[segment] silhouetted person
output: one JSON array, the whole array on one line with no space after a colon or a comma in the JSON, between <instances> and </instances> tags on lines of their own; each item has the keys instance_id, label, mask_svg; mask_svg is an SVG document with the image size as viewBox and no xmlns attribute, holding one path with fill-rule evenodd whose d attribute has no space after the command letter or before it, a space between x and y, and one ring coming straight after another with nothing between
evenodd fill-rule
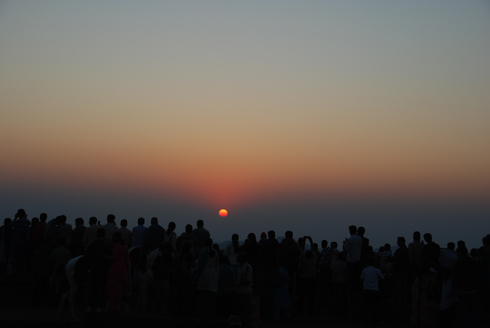
<instances>
[{"instance_id":1,"label":"silhouetted person","mask_svg":"<svg viewBox=\"0 0 490 328\"><path fill-rule=\"evenodd\" d=\"M185 225L185 230L178 239L177 241L177 245L179 252L179 254L186 243L190 244L189 249L189 253L193 256L195 256L194 248L194 244L195 238L192 233L193 229L192 225L190 224Z\"/></svg>"},{"instance_id":2,"label":"silhouetted person","mask_svg":"<svg viewBox=\"0 0 490 328\"><path fill-rule=\"evenodd\" d=\"M144 246L145 242L145 236L147 228L147 227L144 226L145 222L144 218L140 217L137 222L137 226L133 227L132 231L133 233L133 242L132 246L135 247Z\"/></svg>"},{"instance_id":3,"label":"silhouetted person","mask_svg":"<svg viewBox=\"0 0 490 328\"><path fill-rule=\"evenodd\" d=\"M168 243L171 247L172 252L173 256L177 257L178 254L177 249L177 235L175 231L176 227L176 226L175 222L171 221L170 223L169 221L168 227L165 233L164 238L164 243Z\"/></svg>"},{"instance_id":4,"label":"silhouetted person","mask_svg":"<svg viewBox=\"0 0 490 328\"><path fill-rule=\"evenodd\" d=\"M84 234L82 243L83 243L84 248L91 242L95 240L97 235L97 231L100 227L97 223L99 222L98 221L96 217L90 217L89 222L89 227L87 227Z\"/></svg>"},{"instance_id":5,"label":"silhouetted person","mask_svg":"<svg viewBox=\"0 0 490 328\"><path fill-rule=\"evenodd\" d=\"M165 236L165 229L161 226L160 226L158 222L158 218L154 217L151 220L151 225L147 229L145 232L145 243L146 247L148 250L150 252L158 248L163 244Z\"/></svg>"},{"instance_id":6,"label":"silhouetted person","mask_svg":"<svg viewBox=\"0 0 490 328\"><path fill-rule=\"evenodd\" d=\"M304 254L301 255L300 262L301 264L298 271L298 302L297 313L301 315L306 301L307 305L308 315L314 315L314 311L315 303L314 301L316 285L316 270L317 258L316 253L311 250L307 250ZM313 242L310 236L303 238L309 240L312 245Z\"/></svg>"},{"instance_id":7,"label":"silhouetted person","mask_svg":"<svg viewBox=\"0 0 490 328\"><path fill-rule=\"evenodd\" d=\"M105 231L105 237L107 241L111 242L112 240L112 235L117 229L116 223L115 220L115 215L111 214L107 215L107 222L106 224L101 226Z\"/></svg>"},{"instance_id":8,"label":"silhouetted person","mask_svg":"<svg viewBox=\"0 0 490 328\"><path fill-rule=\"evenodd\" d=\"M84 222L83 218L78 218L74 221L76 226L73 230L71 234L71 254L72 258L79 256L84 254L84 251L83 238L85 234L87 228L84 226Z\"/></svg>"},{"instance_id":9,"label":"silhouetted person","mask_svg":"<svg viewBox=\"0 0 490 328\"><path fill-rule=\"evenodd\" d=\"M319 255L318 264L318 289L320 294L324 297L328 295L331 289L331 276L330 263L330 259L332 252L330 247L328 247L328 240L322 240L321 244L322 250Z\"/></svg>"},{"instance_id":10,"label":"silhouetted person","mask_svg":"<svg viewBox=\"0 0 490 328\"><path fill-rule=\"evenodd\" d=\"M204 224L203 220L198 220L197 223L197 228L196 228L192 231L192 235L195 237L194 246L195 253L198 255L200 252L205 246L205 242L209 237L210 239L210 235L209 231L204 228Z\"/></svg>"},{"instance_id":11,"label":"silhouetted person","mask_svg":"<svg viewBox=\"0 0 490 328\"><path fill-rule=\"evenodd\" d=\"M442 269L446 269L451 270L454 264L458 258L455 251L455 245L453 242L449 242L446 249L441 249L440 254L441 254L440 259L440 264Z\"/></svg>"},{"instance_id":12,"label":"silhouetted person","mask_svg":"<svg viewBox=\"0 0 490 328\"><path fill-rule=\"evenodd\" d=\"M432 236L430 233L426 233L425 235L424 233L424 239L426 243L423 249L424 259L426 263L427 264L431 267L437 270L439 269L440 251L440 246L434 242L433 243Z\"/></svg>"},{"instance_id":13,"label":"silhouetted person","mask_svg":"<svg viewBox=\"0 0 490 328\"><path fill-rule=\"evenodd\" d=\"M239 236L238 234L233 234L232 237L232 242L227 245L224 250L223 253L228 259L230 263L230 267L231 265L235 270L235 272L237 272L239 266L237 261L236 258L240 251Z\"/></svg>"},{"instance_id":14,"label":"silhouetted person","mask_svg":"<svg viewBox=\"0 0 490 328\"><path fill-rule=\"evenodd\" d=\"M27 219L27 215L23 209L19 209L11 225L12 227L12 241L11 260L12 262L13 274L17 274L20 275L25 273L26 263L25 264L26 254L27 239L30 223L31 222Z\"/></svg>"},{"instance_id":15,"label":"silhouetted person","mask_svg":"<svg viewBox=\"0 0 490 328\"><path fill-rule=\"evenodd\" d=\"M32 245L34 250L38 249L42 244L44 241L43 234L44 236L44 231L47 225L47 214L45 213L41 213L39 218L40 222L34 227L32 227L31 233L32 241Z\"/></svg>"},{"instance_id":16,"label":"silhouetted person","mask_svg":"<svg viewBox=\"0 0 490 328\"><path fill-rule=\"evenodd\" d=\"M409 244L408 248L408 252L410 265L409 286L412 286L417 276L421 273L425 263L423 250L424 246L423 242L419 239L421 238L420 232L416 231L413 234L413 242Z\"/></svg>"},{"instance_id":17,"label":"silhouetted person","mask_svg":"<svg viewBox=\"0 0 490 328\"><path fill-rule=\"evenodd\" d=\"M408 254L408 249L406 245L406 241L404 237L397 237L397 244L398 248L394 254L394 266L395 278L396 294L396 298L399 303L406 303L409 291L408 283L410 266Z\"/></svg>"},{"instance_id":18,"label":"silhouetted person","mask_svg":"<svg viewBox=\"0 0 490 328\"><path fill-rule=\"evenodd\" d=\"M113 247L110 255L106 255L106 257L110 262L107 279L108 289L108 302L109 310L118 313L120 313L122 309L123 297L123 293L130 290L131 283L131 279L129 270L130 266L128 250L124 243L122 236L119 232L115 231L112 236Z\"/></svg>"},{"instance_id":19,"label":"silhouetted person","mask_svg":"<svg viewBox=\"0 0 490 328\"><path fill-rule=\"evenodd\" d=\"M237 273L237 279L236 284L234 288L233 301L233 308L232 312L242 318L244 327L251 327L251 323L252 317L251 318L252 298L252 287L253 271L252 266L247 263L245 253L240 252L237 257L237 261L239 265L239 269Z\"/></svg>"},{"instance_id":20,"label":"silhouetted person","mask_svg":"<svg viewBox=\"0 0 490 328\"><path fill-rule=\"evenodd\" d=\"M90 273L89 278L88 309L89 310L95 310L100 313L106 303L107 287L107 275L109 264L109 262L106 256L111 254L112 247L105 238L105 231L102 227L97 230L97 238L86 246L85 255L87 262L87 267Z\"/></svg>"},{"instance_id":21,"label":"silhouetted person","mask_svg":"<svg viewBox=\"0 0 490 328\"><path fill-rule=\"evenodd\" d=\"M219 263L218 290L216 300L217 317L220 319L225 319L229 317L231 313L232 295L234 285L236 281L236 274L235 270L231 266L229 260L227 256L224 255L220 257Z\"/></svg>"},{"instance_id":22,"label":"silhouetted person","mask_svg":"<svg viewBox=\"0 0 490 328\"><path fill-rule=\"evenodd\" d=\"M254 266L259 264L259 261L260 247L256 239L256 235L253 233L249 233L247 237L248 241L248 242L243 244L240 249L240 251L245 253L247 262L254 267Z\"/></svg>"},{"instance_id":23,"label":"silhouetted person","mask_svg":"<svg viewBox=\"0 0 490 328\"><path fill-rule=\"evenodd\" d=\"M151 286L153 294L153 301L152 303L153 313L165 316L169 314L170 289L171 269L173 262L171 245L168 243L164 243L159 249L159 253L155 259L152 268L153 278Z\"/></svg>"},{"instance_id":24,"label":"silhouetted person","mask_svg":"<svg viewBox=\"0 0 490 328\"><path fill-rule=\"evenodd\" d=\"M454 265L453 270L452 286L454 291L456 291L459 297L459 308L460 316L459 318L461 327L477 327L476 312L478 285L478 279L479 275L477 262L468 255L467 247L463 246L462 247L458 247L456 251L458 258Z\"/></svg>"},{"instance_id":25,"label":"silhouetted person","mask_svg":"<svg viewBox=\"0 0 490 328\"><path fill-rule=\"evenodd\" d=\"M12 225L11 227L12 220L9 218L4 218L4 225L0 229L0 274L6 273L7 266L9 262L11 257L12 237Z\"/></svg>"},{"instance_id":26,"label":"silhouetted person","mask_svg":"<svg viewBox=\"0 0 490 328\"><path fill-rule=\"evenodd\" d=\"M197 280L197 288L200 301L197 303L198 317L214 318L216 312L215 303L215 299L217 291L217 284L219 269L219 256L216 251L212 248L213 242L211 238L207 238L205 242L204 247L199 254L198 263L199 276Z\"/></svg>"},{"instance_id":27,"label":"silhouetted person","mask_svg":"<svg viewBox=\"0 0 490 328\"><path fill-rule=\"evenodd\" d=\"M362 266L363 267L367 266L368 257L369 249L369 239L364 236L365 232L365 228L361 226L357 228L357 232L358 236L360 236L362 240L362 244L360 258L361 258Z\"/></svg>"},{"instance_id":28,"label":"silhouetted person","mask_svg":"<svg viewBox=\"0 0 490 328\"><path fill-rule=\"evenodd\" d=\"M58 247L53 250L50 257L49 262L51 265L50 290L50 302L57 304L61 295L63 285L66 281L65 272L64 270L66 265L71 258L71 254L69 250L66 246L66 240L63 238L58 238L57 243Z\"/></svg>"},{"instance_id":29,"label":"silhouetted person","mask_svg":"<svg viewBox=\"0 0 490 328\"><path fill-rule=\"evenodd\" d=\"M379 305L380 300L379 291L379 281L385 278L382 273L382 271L372 265L375 264L371 261L366 268L364 268L361 274L361 278L363 281L363 291L365 315L365 325L370 325L379 322L381 313Z\"/></svg>"},{"instance_id":30,"label":"silhouetted person","mask_svg":"<svg viewBox=\"0 0 490 328\"><path fill-rule=\"evenodd\" d=\"M69 248L71 244L71 234L73 229L71 224L66 223L67 217L64 215L60 215L58 218L58 223L56 227L55 233L55 237L57 241L61 238L65 240L66 241L65 245Z\"/></svg>"},{"instance_id":31,"label":"silhouetted person","mask_svg":"<svg viewBox=\"0 0 490 328\"><path fill-rule=\"evenodd\" d=\"M285 237L280 244L278 249L277 256L278 262L282 264L288 272L288 277L291 283L288 286L291 299L292 300L294 295L295 287L296 274L299 266L299 261L301 253L299 246L293 238L293 231L286 231Z\"/></svg>"},{"instance_id":32,"label":"silhouetted person","mask_svg":"<svg viewBox=\"0 0 490 328\"><path fill-rule=\"evenodd\" d=\"M348 267L349 281L350 293L358 292L360 288L360 281L359 277L362 269L361 258L360 258L362 246L362 238L357 235L357 229L355 225L351 225L349 228L350 237L345 239L344 249L347 255L346 260Z\"/></svg>"},{"instance_id":33,"label":"silhouetted person","mask_svg":"<svg viewBox=\"0 0 490 328\"><path fill-rule=\"evenodd\" d=\"M120 223L121 227L116 230L116 231L120 233L125 244L128 248L131 248L132 247L133 239L133 235L132 231L127 228L127 225L128 223L126 219L122 219Z\"/></svg>"}]
</instances>

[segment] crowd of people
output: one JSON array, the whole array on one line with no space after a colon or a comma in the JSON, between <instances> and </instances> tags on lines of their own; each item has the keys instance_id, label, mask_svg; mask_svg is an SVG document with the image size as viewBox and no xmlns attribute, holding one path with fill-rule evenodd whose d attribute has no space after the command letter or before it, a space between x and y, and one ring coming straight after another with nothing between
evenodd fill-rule
<instances>
[{"instance_id":1,"label":"crowd of people","mask_svg":"<svg viewBox=\"0 0 490 328\"><path fill-rule=\"evenodd\" d=\"M366 236L365 227L348 226L349 236L340 243L322 240L319 246L309 235L294 239L292 231L285 231L285 239L277 240L275 231L262 232L258 237L251 232L241 244L238 234L232 234L230 243L223 249L213 241L202 220L198 220L196 227L187 224L183 233L177 235L175 222L169 222L165 229L154 216L147 227L144 219L139 217L137 226L128 229L126 220L121 220L118 228L115 215L109 214L103 226L97 218L91 217L86 228L84 218L76 218L74 229L63 214L48 221L45 212L29 221L24 209L19 209L13 220L7 217L0 229L0 273L16 275L33 274L35 278L35 287L32 292L32 307L39 307L44 301L61 305L69 297L74 316L73 304L77 292L85 292L86 312L129 312L150 313L167 316L228 319L231 315L240 317L244 327L260 327L261 316L269 316L281 320L303 315L314 315L318 308L318 299L330 298L333 314L347 316L353 299L363 299L363 317L366 325L383 322L382 302L389 302L412 307L411 314L412 325L419 327L452 327L456 321L465 327L477 326L478 303L490 300L490 234L482 238L482 247L468 250L464 241L450 242L445 249L434 242L430 233L422 234L415 230L409 245L404 237L397 237L393 253L389 242L375 250Z\"/></svg>"}]
</instances>

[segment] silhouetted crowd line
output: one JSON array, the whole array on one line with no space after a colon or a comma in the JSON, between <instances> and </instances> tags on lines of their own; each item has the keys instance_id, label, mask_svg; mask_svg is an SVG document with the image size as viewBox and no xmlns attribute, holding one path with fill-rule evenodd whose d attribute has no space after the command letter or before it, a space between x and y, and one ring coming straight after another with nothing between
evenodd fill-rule
<instances>
[{"instance_id":1,"label":"silhouetted crowd line","mask_svg":"<svg viewBox=\"0 0 490 328\"><path fill-rule=\"evenodd\" d=\"M261 233L258 241L254 233L249 233L245 242L240 244L238 234L232 234L232 242L223 249L214 243L202 220L197 220L197 227L187 224L183 233L177 236L175 222L170 222L165 230L154 216L147 228L144 218L138 218L138 226L128 229L126 220L121 220L118 228L114 215L107 215L107 223L103 225L94 217L89 218L89 226L85 227L83 218L76 218L74 229L63 215L48 221L45 213L29 221L24 210L20 209L13 220L6 218L0 230L0 269L2 274L22 275L30 272L35 278L32 300L32 307L39 307L44 301L59 305L60 311L68 298L72 315L75 316L74 304L77 292L83 292L86 297L87 312L121 312L150 313L167 316L228 319L232 314L235 326L260 327L260 317L267 316L280 320L303 315L315 315L320 299L330 299L331 313L341 316L349 316L351 311L363 311L365 325L383 323L383 304L389 303L412 307L411 324L417 327L453 327L457 322L462 327L477 327L479 309L490 309L490 234L482 238L482 247L468 251L464 242L448 243L447 248L442 248L432 240L431 234L413 233L413 240L407 247L405 237L396 238L397 248L393 253L390 244L384 244L376 253L366 237L364 227L349 226L349 236L342 243L321 241L321 249L309 236L293 239L293 231L286 231L284 240L278 242L273 230ZM362 308L352 309L353 300L362 300Z\"/></svg>"}]
</instances>

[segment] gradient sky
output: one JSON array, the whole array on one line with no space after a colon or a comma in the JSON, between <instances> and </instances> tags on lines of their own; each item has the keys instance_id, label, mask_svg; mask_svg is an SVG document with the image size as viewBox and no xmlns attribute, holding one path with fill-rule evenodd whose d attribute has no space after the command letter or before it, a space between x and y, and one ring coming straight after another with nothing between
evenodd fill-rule
<instances>
[{"instance_id":1,"label":"gradient sky","mask_svg":"<svg viewBox=\"0 0 490 328\"><path fill-rule=\"evenodd\" d=\"M49 218L66 213L68 220L95 215L104 222L108 212L135 224L137 218L157 216L164 227L173 219L180 233L186 224L202 218L216 240L226 240L236 231L244 240L246 233L274 230L280 235L290 228L297 236L307 234L315 239L344 240L349 224L364 225L375 247L387 242L394 244L400 234L411 240L412 231L431 232L441 245L461 239L476 247L490 230L490 5L489 1L142 1L19 1L0 1L0 211L4 217L12 216L18 208L25 208L31 218L47 211ZM222 207L231 213L225 220L217 215Z\"/></svg>"}]
</instances>

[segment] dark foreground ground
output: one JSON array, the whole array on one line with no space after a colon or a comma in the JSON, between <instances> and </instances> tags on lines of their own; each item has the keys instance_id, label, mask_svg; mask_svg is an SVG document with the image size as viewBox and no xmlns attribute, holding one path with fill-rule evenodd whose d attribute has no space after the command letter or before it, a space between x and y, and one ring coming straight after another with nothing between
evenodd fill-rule
<instances>
[{"instance_id":1,"label":"dark foreground ground","mask_svg":"<svg viewBox=\"0 0 490 328\"><path fill-rule=\"evenodd\" d=\"M109 313L85 313L83 304L77 305L76 310L78 319L73 321L67 304L60 314L56 305L48 305L44 303L40 308L32 309L31 304L31 299L33 284L32 277L17 278L10 276L0 276L0 327L16 328L29 327L74 327L105 328L116 327L120 328L155 327L171 328L176 327L197 327L201 328L222 327L227 327L226 321L195 319L184 319L150 315L124 314L117 315ZM346 315L340 316L334 315L329 299L319 299L316 308L316 314L312 316L307 315L295 316L290 320L277 321L269 317L262 318L261 327L292 327L329 327L333 328L354 327L363 327L360 300L352 300L346 309ZM385 302L382 306L384 327L410 327L410 316L411 310L409 305L398 305Z\"/></svg>"}]
</instances>

